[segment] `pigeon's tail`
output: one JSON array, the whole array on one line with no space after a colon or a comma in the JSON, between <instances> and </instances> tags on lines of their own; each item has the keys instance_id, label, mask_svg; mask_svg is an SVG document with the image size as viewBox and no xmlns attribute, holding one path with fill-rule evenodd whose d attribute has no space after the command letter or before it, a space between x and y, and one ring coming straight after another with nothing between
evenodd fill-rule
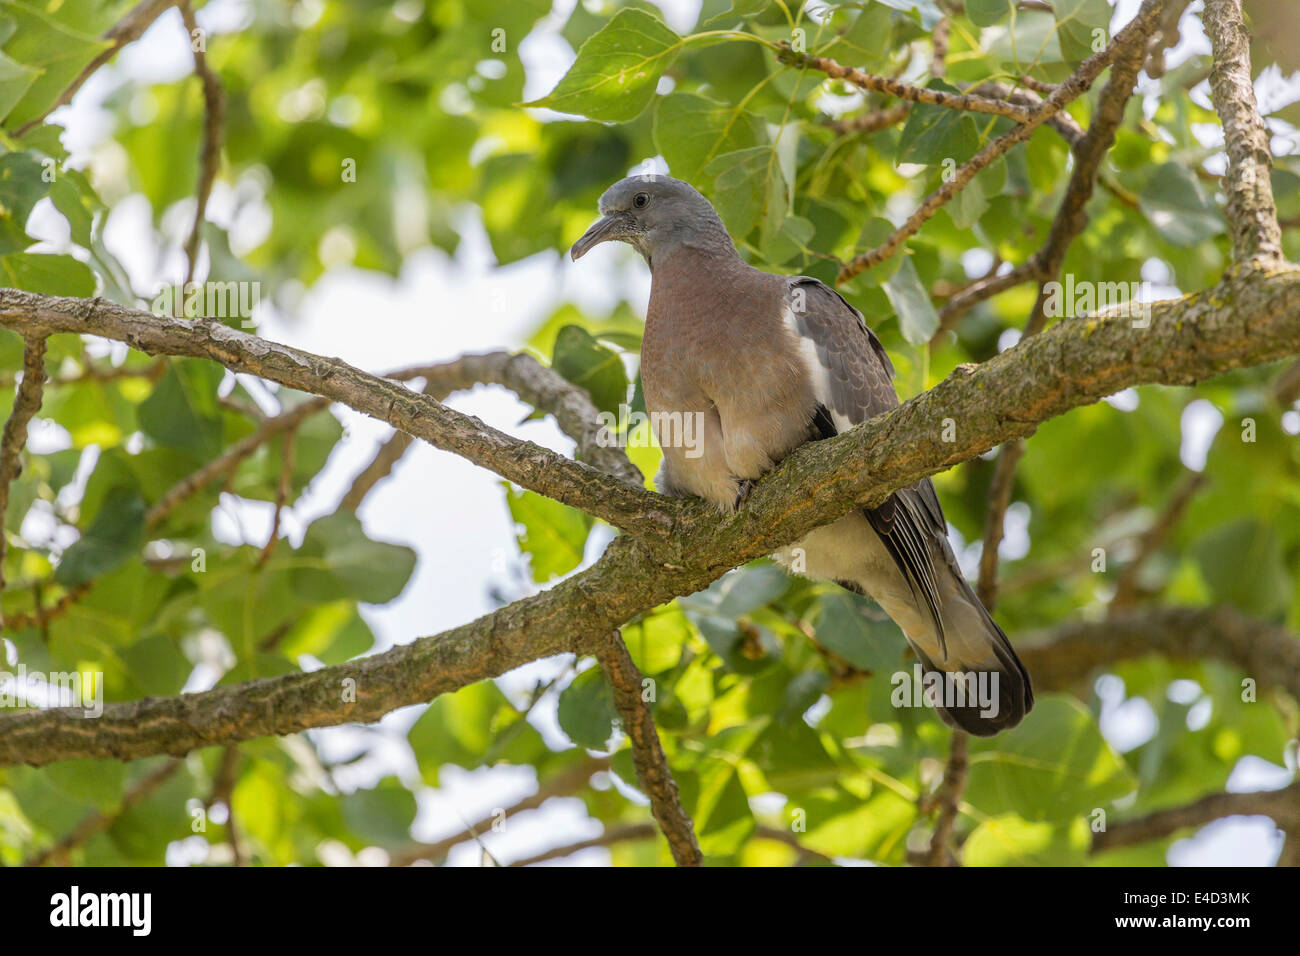
<instances>
[{"instance_id":1,"label":"pigeon's tail","mask_svg":"<svg viewBox=\"0 0 1300 956\"><path fill-rule=\"evenodd\" d=\"M975 736L992 736L1017 725L1034 705L1031 678L1004 634L962 576L945 561L934 564L941 622L939 629L931 625L907 636L922 665L926 697L948 724Z\"/></svg>"}]
</instances>

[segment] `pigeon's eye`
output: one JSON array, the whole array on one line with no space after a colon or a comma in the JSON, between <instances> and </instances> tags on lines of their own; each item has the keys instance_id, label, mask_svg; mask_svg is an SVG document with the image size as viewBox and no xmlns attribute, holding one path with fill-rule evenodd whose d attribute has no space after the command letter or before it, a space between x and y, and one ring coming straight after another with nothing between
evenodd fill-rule
<instances>
[{"instance_id":1,"label":"pigeon's eye","mask_svg":"<svg viewBox=\"0 0 1300 956\"><path fill-rule=\"evenodd\" d=\"M637 193L633 199L633 205L637 208L644 208L648 203L650 198L648 194L644 193Z\"/></svg>"}]
</instances>

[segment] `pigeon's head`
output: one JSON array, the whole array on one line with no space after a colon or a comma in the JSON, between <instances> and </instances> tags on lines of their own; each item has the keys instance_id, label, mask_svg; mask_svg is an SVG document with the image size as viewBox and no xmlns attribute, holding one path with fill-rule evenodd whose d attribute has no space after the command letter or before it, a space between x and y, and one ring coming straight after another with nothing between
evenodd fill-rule
<instances>
[{"instance_id":1,"label":"pigeon's head","mask_svg":"<svg viewBox=\"0 0 1300 956\"><path fill-rule=\"evenodd\" d=\"M577 260L597 244L611 240L628 242L652 263L680 244L706 249L717 244L734 254L734 247L713 207L703 196L687 183L665 176L647 174L625 178L611 186L599 199L599 209L602 215L572 247L571 258Z\"/></svg>"}]
</instances>

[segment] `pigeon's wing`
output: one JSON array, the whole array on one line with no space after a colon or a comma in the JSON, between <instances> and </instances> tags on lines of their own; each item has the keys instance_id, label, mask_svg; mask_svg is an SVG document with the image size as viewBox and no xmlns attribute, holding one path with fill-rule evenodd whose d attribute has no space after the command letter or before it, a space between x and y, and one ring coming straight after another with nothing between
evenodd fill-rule
<instances>
[{"instance_id":1,"label":"pigeon's wing","mask_svg":"<svg viewBox=\"0 0 1300 956\"><path fill-rule=\"evenodd\" d=\"M797 336L811 375L819 405L814 427L825 437L840 433L900 405L892 383L894 368L880 341L866 324L864 317L835 291L813 277L791 277L787 289L787 322ZM925 609L933 621L941 649L944 645L940 590L933 555L949 549L932 547L936 539L946 543L947 527L934 486L928 478L893 493L881 506L863 512L908 582L919 607Z\"/></svg>"}]
</instances>

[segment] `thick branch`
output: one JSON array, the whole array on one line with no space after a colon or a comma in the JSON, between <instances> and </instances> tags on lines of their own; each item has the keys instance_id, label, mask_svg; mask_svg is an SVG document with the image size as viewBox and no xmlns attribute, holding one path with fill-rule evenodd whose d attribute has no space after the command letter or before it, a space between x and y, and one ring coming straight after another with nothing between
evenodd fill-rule
<instances>
[{"instance_id":1,"label":"thick branch","mask_svg":"<svg viewBox=\"0 0 1300 956\"><path fill-rule=\"evenodd\" d=\"M1241 0L1206 0L1202 19L1213 49L1213 65L1210 77L1211 96L1223 125L1228 164L1223 184L1235 260L1240 263L1280 261L1283 257L1280 232L1270 179L1271 157L1268 132L1258 112L1251 76L1249 35L1243 23Z\"/></svg>"},{"instance_id":2,"label":"thick branch","mask_svg":"<svg viewBox=\"0 0 1300 956\"><path fill-rule=\"evenodd\" d=\"M0 715L0 764L41 764L79 757L124 759L356 721L369 722L398 707L421 702L546 656L582 649L634 617L677 596L699 590L727 570L779 547L861 505L877 505L894 490L1033 431L1038 423L1131 386L1144 384L1187 385L1233 369L1300 353L1300 270L1277 270L1230 277L1210 291L1151 305L1149 328L1134 328L1130 318L1115 315L1067 320L977 366L963 366L933 389L843 435L798 449L757 485L741 511L724 515L698 502L670 502L646 492L654 512L675 515L667 541L619 536L595 565L549 589L453 630L347 664L169 698L107 705L100 720L86 721L64 709ZM416 433L444 437L422 416L427 408L437 423L448 421L443 406L345 366L232 331L113 308L107 320L94 308L85 322L71 300L0 291L0 324L28 335L80 330L206 356L251 372L272 371L292 386L317 390L380 412ZM581 465L582 480L623 494L629 488ZM382 403L390 392L403 411L388 414ZM551 486L566 491L563 478L550 476Z\"/></svg>"},{"instance_id":3,"label":"thick branch","mask_svg":"<svg viewBox=\"0 0 1300 956\"><path fill-rule=\"evenodd\" d=\"M207 358L235 371L248 373L336 401L425 440L436 447L456 453L524 487L579 508L623 530L645 536L666 536L671 521L659 498L644 488L639 479L634 485L611 478L600 471L529 442L520 441L394 381L360 371L338 359L325 358L250 335L214 322L155 315L98 299L92 301L39 295L15 290L0 290L0 325L31 335L41 330L97 335L124 342L144 352Z\"/></svg>"}]
</instances>

